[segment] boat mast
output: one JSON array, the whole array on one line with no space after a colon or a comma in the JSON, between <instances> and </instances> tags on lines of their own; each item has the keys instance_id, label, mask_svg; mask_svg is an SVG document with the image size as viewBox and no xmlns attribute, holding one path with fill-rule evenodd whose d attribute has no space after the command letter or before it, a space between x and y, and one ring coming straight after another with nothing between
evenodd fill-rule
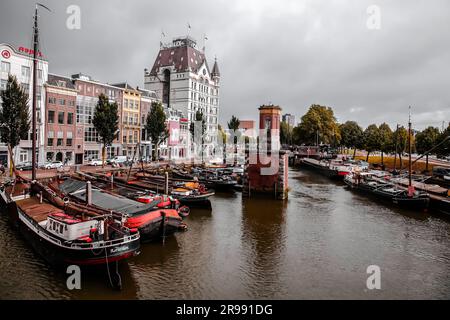
<instances>
[{"instance_id":1,"label":"boat mast","mask_svg":"<svg viewBox=\"0 0 450 320\"><path fill-rule=\"evenodd\" d=\"M36 181L36 112L37 108L36 104L37 104L36 100L37 94L36 96L37 83L36 85L37 79L37 54L39 46L38 43L38 6L36 3L34 19L33 36L33 83L32 106L32 181Z\"/></svg>"},{"instance_id":2,"label":"boat mast","mask_svg":"<svg viewBox=\"0 0 450 320\"><path fill-rule=\"evenodd\" d=\"M408 150L409 156L409 169L408 167L409 175L409 187L413 186L412 185L412 169L411 150L411 130L411 107L409 107L409 113L408 132L408 144L409 152Z\"/></svg>"},{"instance_id":3,"label":"boat mast","mask_svg":"<svg viewBox=\"0 0 450 320\"><path fill-rule=\"evenodd\" d=\"M399 124L397 124L395 136L395 147L394 164L394 173L396 170L396 164L398 149L398 136Z\"/></svg>"},{"instance_id":4,"label":"boat mast","mask_svg":"<svg viewBox=\"0 0 450 320\"><path fill-rule=\"evenodd\" d=\"M36 144L37 136L36 123L37 101L36 102L37 94L37 59L39 47L39 42L38 19L38 6L42 7L49 11L51 11L49 8L39 3L36 3L35 9L33 31L33 83L32 106L32 181L36 181L36 167L37 163L36 154Z\"/></svg>"}]
</instances>

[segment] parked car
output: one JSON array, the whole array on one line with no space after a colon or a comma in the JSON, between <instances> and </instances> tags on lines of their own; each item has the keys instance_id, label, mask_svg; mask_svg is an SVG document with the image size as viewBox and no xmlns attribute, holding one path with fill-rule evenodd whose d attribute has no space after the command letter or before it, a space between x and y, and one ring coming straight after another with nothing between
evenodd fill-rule
<instances>
[{"instance_id":1,"label":"parked car","mask_svg":"<svg viewBox=\"0 0 450 320\"><path fill-rule=\"evenodd\" d=\"M89 161L88 165L91 166L97 166L102 165L102 160L96 159L92 159L94 160Z\"/></svg>"},{"instance_id":2,"label":"parked car","mask_svg":"<svg viewBox=\"0 0 450 320\"><path fill-rule=\"evenodd\" d=\"M43 168L46 169L57 169L63 166L63 163L60 161L51 161L53 162L48 162L43 165Z\"/></svg>"},{"instance_id":3,"label":"parked car","mask_svg":"<svg viewBox=\"0 0 450 320\"><path fill-rule=\"evenodd\" d=\"M111 164L122 164L128 161L128 160L127 156L116 156L110 160Z\"/></svg>"},{"instance_id":4,"label":"parked car","mask_svg":"<svg viewBox=\"0 0 450 320\"><path fill-rule=\"evenodd\" d=\"M19 164L15 166L16 170L23 171L28 170L32 170L32 163L30 162L25 162L21 164Z\"/></svg>"},{"instance_id":5,"label":"parked car","mask_svg":"<svg viewBox=\"0 0 450 320\"><path fill-rule=\"evenodd\" d=\"M130 159L126 161L118 164L120 165L118 166L124 167L128 167L135 164L136 163L138 162L135 160Z\"/></svg>"}]
</instances>

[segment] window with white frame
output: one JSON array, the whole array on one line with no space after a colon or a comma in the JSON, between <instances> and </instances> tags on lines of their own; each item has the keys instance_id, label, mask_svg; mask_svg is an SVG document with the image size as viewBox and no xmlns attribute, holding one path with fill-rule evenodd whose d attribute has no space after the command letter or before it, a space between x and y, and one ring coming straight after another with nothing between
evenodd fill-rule
<instances>
[{"instance_id":1,"label":"window with white frame","mask_svg":"<svg viewBox=\"0 0 450 320\"><path fill-rule=\"evenodd\" d=\"M85 130L84 135L85 133L84 141L87 142L98 142L98 134L94 127L86 127Z\"/></svg>"},{"instance_id":2,"label":"window with white frame","mask_svg":"<svg viewBox=\"0 0 450 320\"><path fill-rule=\"evenodd\" d=\"M28 83L21 83L21 86L24 91L25 91L25 93L29 94L30 92L30 87Z\"/></svg>"},{"instance_id":3,"label":"window with white frame","mask_svg":"<svg viewBox=\"0 0 450 320\"><path fill-rule=\"evenodd\" d=\"M2 80L4 79L0 80L0 90L6 90L7 84L7 80Z\"/></svg>"},{"instance_id":4,"label":"window with white frame","mask_svg":"<svg viewBox=\"0 0 450 320\"><path fill-rule=\"evenodd\" d=\"M30 77L30 67L26 66L22 66L21 69L21 73L23 77L28 78Z\"/></svg>"},{"instance_id":5,"label":"window with white frame","mask_svg":"<svg viewBox=\"0 0 450 320\"><path fill-rule=\"evenodd\" d=\"M28 160L28 152L25 150L20 150L19 157L19 162L27 162Z\"/></svg>"},{"instance_id":6,"label":"window with white frame","mask_svg":"<svg viewBox=\"0 0 450 320\"><path fill-rule=\"evenodd\" d=\"M10 73L10 63L8 62L2 61L1 64L1 72L8 73Z\"/></svg>"}]
</instances>

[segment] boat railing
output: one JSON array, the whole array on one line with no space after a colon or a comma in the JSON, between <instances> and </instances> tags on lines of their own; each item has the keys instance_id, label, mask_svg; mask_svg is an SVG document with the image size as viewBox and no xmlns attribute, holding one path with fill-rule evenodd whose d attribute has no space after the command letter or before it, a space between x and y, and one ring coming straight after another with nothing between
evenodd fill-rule
<instances>
[{"instance_id":1,"label":"boat railing","mask_svg":"<svg viewBox=\"0 0 450 320\"><path fill-rule=\"evenodd\" d=\"M20 209L18 208L23 214L22 215L27 221L35 227L37 234L51 242L61 246L74 248L87 249L91 248L91 249L108 247L120 243L124 243L139 239L140 235L139 233L123 237L122 238L105 241L90 243L70 243L67 241L61 241L60 239L49 234L47 230L40 230L41 226L33 219L30 217Z\"/></svg>"},{"instance_id":2,"label":"boat railing","mask_svg":"<svg viewBox=\"0 0 450 320\"><path fill-rule=\"evenodd\" d=\"M387 183L386 184L382 184L376 187L374 190L378 190L377 191L383 188L390 187L392 187L394 190L396 194L402 193L404 190L396 188L399 187L395 184Z\"/></svg>"},{"instance_id":3,"label":"boat railing","mask_svg":"<svg viewBox=\"0 0 450 320\"><path fill-rule=\"evenodd\" d=\"M122 238L110 240L91 243L72 243L71 246L73 248L90 249L94 249L103 248L115 245L117 244L131 242L140 238L140 237L139 233L137 233L132 235L126 236Z\"/></svg>"},{"instance_id":4,"label":"boat railing","mask_svg":"<svg viewBox=\"0 0 450 320\"><path fill-rule=\"evenodd\" d=\"M23 217L27 220L27 222L31 224L36 229L36 233L42 237L53 243L60 245L64 245L62 241L59 239L49 234L45 229L41 231L40 228L43 228L34 219L30 217L24 212L19 208L16 209L21 212Z\"/></svg>"}]
</instances>

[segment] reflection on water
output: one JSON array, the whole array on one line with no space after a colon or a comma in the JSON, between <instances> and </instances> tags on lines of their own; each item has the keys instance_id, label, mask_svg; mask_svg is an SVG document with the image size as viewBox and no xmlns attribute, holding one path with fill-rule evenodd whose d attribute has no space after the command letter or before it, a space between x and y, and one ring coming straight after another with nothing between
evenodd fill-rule
<instances>
[{"instance_id":1,"label":"reflection on water","mask_svg":"<svg viewBox=\"0 0 450 320\"><path fill-rule=\"evenodd\" d=\"M285 231L285 214L287 202L285 201L281 202L270 199L259 197L261 198L245 199L242 200L242 234L241 238L244 251L252 254L245 254L241 269L244 276L242 281L246 288L247 297L262 298L270 298L282 293L282 286L279 279L280 273L280 268L284 260L286 240Z\"/></svg>"},{"instance_id":2,"label":"reflection on water","mask_svg":"<svg viewBox=\"0 0 450 320\"><path fill-rule=\"evenodd\" d=\"M293 298L360 298L364 299L431 298L450 299L450 224L439 217L396 209L345 189L344 185L307 171L290 170L290 198L285 202L263 197L242 200L240 193L229 194L219 193L212 198L212 210L193 209L187 220L189 230L167 239L165 245L157 243L143 245L140 255L121 265L123 291L110 290L106 270L82 274L82 290L70 291L66 289L64 272L52 269L33 253L17 232L10 227L5 217L0 216L0 298L37 299L180 299ZM367 267L374 264L380 266L382 290L372 291L366 289Z\"/></svg>"}]
</instances>

